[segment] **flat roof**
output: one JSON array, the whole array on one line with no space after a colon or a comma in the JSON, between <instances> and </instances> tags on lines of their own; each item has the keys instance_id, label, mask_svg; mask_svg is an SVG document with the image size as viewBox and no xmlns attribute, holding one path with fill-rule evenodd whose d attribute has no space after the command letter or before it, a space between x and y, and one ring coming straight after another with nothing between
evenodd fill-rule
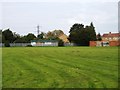
<instances>
[{"instance_id":1,"label":"flat roof","mask_svg":"<svg viewBox=\"0 0 120 90\"><path fill-rule=\"evenodd\" d=\"M31 40L31 42L58 42L58 40Z\"/></svg>"}]
</instances>

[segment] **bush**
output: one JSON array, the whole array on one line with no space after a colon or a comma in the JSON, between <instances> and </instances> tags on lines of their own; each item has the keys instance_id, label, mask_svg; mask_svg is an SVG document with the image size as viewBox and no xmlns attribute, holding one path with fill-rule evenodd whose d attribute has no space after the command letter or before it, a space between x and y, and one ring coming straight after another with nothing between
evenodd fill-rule
<instances>
[{"instance_id":1,"label":"bush","mask_svg":"<svg viewBox=\"0 0 120 90\"><path fill-rule=\"evenodd\" d=\"M32 47L32 45L28 45L25 47Z\"/></svg>"},{"instance_id":2,"label":"bush","mask_svg":"<svg viewBox=\"0 0 120 90\"><path fill-rule=\"evenodd\" d=\"M5 45L4 43L5 47L10 47L10 45L9 41L5 41Z\"/></svg>"},{"instance_id":3,"label":"bush","mask_svg":"<svg viewBox=\"0 0 120 90\"><path fill-rule=\"evenodd\" d=\"M59 46L64 46L64 42L61 40L59 40L58 45Z\"/></svg>"}]
</instances>

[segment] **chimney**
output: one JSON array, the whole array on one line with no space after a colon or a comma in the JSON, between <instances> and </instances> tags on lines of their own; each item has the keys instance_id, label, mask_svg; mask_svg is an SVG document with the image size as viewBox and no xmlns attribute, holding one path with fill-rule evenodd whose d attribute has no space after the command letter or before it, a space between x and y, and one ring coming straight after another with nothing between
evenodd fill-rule
<instances>
[{"instance_id":1,"label":"chimney","mask_svg":"<svg viewBox=\"0 0 120 90\"><path fill-rule=\"evenodd\" d=\"M111 34L111 32L108 33Z\"/></svg>"}]
</instances>

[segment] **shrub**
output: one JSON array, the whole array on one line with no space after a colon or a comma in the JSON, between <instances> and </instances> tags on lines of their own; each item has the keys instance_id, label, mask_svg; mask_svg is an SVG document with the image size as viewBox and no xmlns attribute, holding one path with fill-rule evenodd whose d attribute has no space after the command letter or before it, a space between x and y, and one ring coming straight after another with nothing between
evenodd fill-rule
<instances>
[{"instance_id":1,"label":"shrub","mask_svg":"<svg viewBox=\"0 0 120 90\"><path fill-rule=\"evenodd\" d=\"M9 41L5 41L5 45L4 43L5 47L10 47L10 45Z\"/></svg>"},{"instance_id":2,"label":"shrub","mask_svg":"<svg viewBox=\"0 0 120 90\"><path fill-rule=\"evenodd\" d=\"M25 47L32 47L32 45L28 45Z\"/></svg>"},{"instance_id":3,"label":"shrub","mask_svg":"<svg viewBox=\"0 0 120 90\"><path fill-rule=\"evenodd\" d=\"M64 44L63 40L60 39L58 43L58 46L64 46Z\"/></svg>"}]
</instances>

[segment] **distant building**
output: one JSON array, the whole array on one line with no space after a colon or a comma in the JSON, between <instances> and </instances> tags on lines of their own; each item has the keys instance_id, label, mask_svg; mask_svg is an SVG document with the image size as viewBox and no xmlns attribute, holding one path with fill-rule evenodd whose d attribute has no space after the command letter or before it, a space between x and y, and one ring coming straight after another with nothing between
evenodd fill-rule
<instances>
[{"instance_id":1,"label":"distant building","mask_svg":"<svg viewBox=\"0 0 120 90\"><path fill-rule=\"evenodd\" d=\"M34 46L58 46L58 41L56 40L31 40L31 45Z\"/></svg>"},{"instance_id":2,"label":"distant building","mask_svg":"<svg viewBox=\"0 0 120 90\"><path fill-rule=\"evenodd\" d=\"M112 33L110 32L106 34L103 34L102 39L104 41L116 41L120 40L120 33Z\"/></svg>"},{"instance_id":3,"label":"distant building","mask_svg":"<svg viewBox=\"0 0 120 90\"><path fill-rule=\"evenodd\" d=\"M120 33L114 33L108 32L110 33L104 34L102 36L102 40L100 41L90 41L90 46L120 46Z\"/></svg>"}]
</instances>

